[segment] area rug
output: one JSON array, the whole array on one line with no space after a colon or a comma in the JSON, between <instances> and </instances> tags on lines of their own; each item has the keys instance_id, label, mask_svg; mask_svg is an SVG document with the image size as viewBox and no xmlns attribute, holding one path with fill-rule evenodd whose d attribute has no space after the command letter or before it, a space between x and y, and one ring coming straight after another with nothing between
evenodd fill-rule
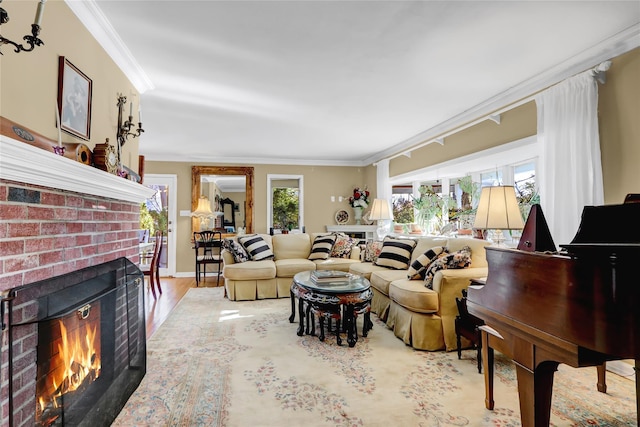
<instances>
[{"instance_id":1,"label":"area rug","mask_svg":"<svg viewBox=\"0 0 640 427\"><path fill-rule=\"evenodd\" d=\"M191 289L148 343L148 361L147 374L114 423L115 426L356 426L519 426L520 422L515 373L512 362L496 354L495 396L496 406L492 412L484 408L484 377L477 372L475 351L467 350L459 361L456 353L416 351L407 346L373 315L374 327L366 338L360 337L355 347L337 346L335 337L328 336L324 342L313 336L296 336L297 323L287 321L292 309L288 299L235 302L224 299L221 287ZM596 391L596 372L594 368L575 369L561 365L555 377L551 426L636 426L634 382L613 374L607 376L608 394Z\"/></svg>"}]
</instances>

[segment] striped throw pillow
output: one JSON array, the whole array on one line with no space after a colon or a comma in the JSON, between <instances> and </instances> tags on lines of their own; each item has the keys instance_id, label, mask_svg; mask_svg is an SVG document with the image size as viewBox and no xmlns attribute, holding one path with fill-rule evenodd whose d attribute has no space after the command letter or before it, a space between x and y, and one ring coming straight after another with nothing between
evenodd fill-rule
<instances>
[{"instance_id":1,"label":"striped throw pillow","mask_svg":"<svg viewBox=\"0 0 640 427\"><path fill-rule=\"evenodd\" d=\"M426 287L429 289L433 289L433 281L435 276L438 271L446 269L460 269L469 267L471 263L471 250L469 246L464 246L461 250L448 254L433 261L426 270L424 282Z\"/></svg>"},{"instance_id":2,"label":"striped throw pillow","mask_svg":"<svg viewBox=\"0 0 640 427\"><path fill-rule=\"evenodd\" d=\"M417 242L412 239L401 239L385 238L383 241L383 247L377 259L374 264L380 266L395 269L408 269L412 252Z\"/></svg>"},{"instance_id":3,"label":"striped throw pillow","mask_svg":"<svg viewBox=\"0 0 640 427\"><path fill-rule=\"evenodd\" d=\"M272 250L267 243L261 236L257 235L248 235L246 236L242 236L237 239L240 243L245 249L249 255L251 260L256 261L269 259L273 259L274 255Z\"/></svg>"},{"instance_id":4,"label":"striped throw pillow","mask_svg":"<svg viewBox=\"0 0 640 427\"><path fill-rule=\"evenodd\" d=\"M315 238L312 246L310 254L308 257L309 260L324 260L328 259L333 246L335 242L337 236L334 234L330 234L328 235L320 235Z\"/></svg>"},{"instance_id":5,"label":"striped throw pillow","mask_svg":"<svg viewBox=\"0 0 640 427\"><path fill-rule=\"evenodd\" d=\"M416 279L420 279L424 280L427 268L431 262L442 256L446 255L448 251L446 247L438 246L439 247L434 247L428 250L416 258L411 264L408 270L408 278L412 280Z\"/></svg>"}]
</instances>

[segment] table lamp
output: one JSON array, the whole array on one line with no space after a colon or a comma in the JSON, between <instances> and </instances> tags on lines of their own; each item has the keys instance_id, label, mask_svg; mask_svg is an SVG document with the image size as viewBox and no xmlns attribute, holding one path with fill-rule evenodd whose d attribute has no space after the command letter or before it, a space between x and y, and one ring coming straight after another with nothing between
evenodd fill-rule
<instances>
[{"instance_id":1,"label":"table lamp","mask_svg":"<svg viewBox=\"0 0 640 427\"><path fill-rule=\"evenodd\" d=\"M210 202L208 198L204 196L200 196L198 203L197 209L191 213L191 217L196 217L200 219L199 226L199 231L203 231L208 224L208 219L216 215L212 212Z\"/></svg>"},{"instance_id":2,"label":"table lamp","mask_svg":"<svg viewBox=\"0 0 640 427\"><path fill-rule=\"evenodd\" d=\"M371 210L369 215L369 219L378 221L377 235L379 240L383 240L384 237L389 233L390 229L390 221L394 219L392 210L389 201L385 199L374 199Z\"/></svg>"},{"instance_id":3,"label":"table lamp","mask_svg":"<svg viewBox=\"0 0 640 427\"><path fill-rule=\"evenodd\" d=\"M496 186L492 187L483 187L475 218L474 228L486 230L493 230L493 235L492 240L498 246L503 246L504 239L503 230L520 230L524 228L524 224L520 210L516 198L514 186Z\"/></svg>"}]
</instances>

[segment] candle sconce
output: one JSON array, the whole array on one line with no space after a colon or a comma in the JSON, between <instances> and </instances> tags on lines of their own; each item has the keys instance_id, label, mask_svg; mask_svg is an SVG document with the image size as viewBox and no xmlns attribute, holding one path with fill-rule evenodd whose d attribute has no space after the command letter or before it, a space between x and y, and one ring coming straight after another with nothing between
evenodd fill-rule
<instances>
[{"instance_id":1,"label":"candle sconce","mask_svg":"<svg viewBox=\"0 0 640 427\"><path fill-rule=\"evenodd\" d=\"M31 26L31 35L26 35L22 38L30 45L26 48L22 45L8 39L0 35L0 46L7 44L13 45L16 53L23 51L28 52L34 50L35 46L40 46L44 44L42 40L38 38L40 31L40 25L43 13L45 0L41 0L38 4L34 22ZM0 7L0 25L5 24L9 21L8 13L4 9ZM2 0L0 0L1 4ZM1 51L0 55L2 55Z\"/></svg>"},{"instance_id":2,"label":"candle sconce","mask_svg":"<svg viewBox=\"0 0 640 427\"><path fill-rule=\"evenodd\" d=\"M122 147L129 137L139 137L144 132L141 121L141 113L139 117L138 128L132 132L132 128L136 125L133 123L132 108L133 104L131 103L128 119L123 124L123 111L127 100L126 96L119 94L117 103L118 109L117 138L119 146Z\"/></svg>"}]
</instances>

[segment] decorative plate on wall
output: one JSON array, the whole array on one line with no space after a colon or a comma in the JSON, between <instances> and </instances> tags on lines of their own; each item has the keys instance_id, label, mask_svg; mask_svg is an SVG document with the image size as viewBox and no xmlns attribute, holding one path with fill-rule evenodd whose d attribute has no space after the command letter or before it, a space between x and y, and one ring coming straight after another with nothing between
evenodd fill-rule
<instances>
[{"instance_id":1,"label":"decorative plate on wall","mask_svg":"<svg viewBox=\"0 0 640 427\"><path fill-rule=\"evenodd\" d=\"M338 225L343 225L348 223L350 217L349 212L343 209L340 210L335 213L335 220Z\"/></svg>"}]
</instances>

